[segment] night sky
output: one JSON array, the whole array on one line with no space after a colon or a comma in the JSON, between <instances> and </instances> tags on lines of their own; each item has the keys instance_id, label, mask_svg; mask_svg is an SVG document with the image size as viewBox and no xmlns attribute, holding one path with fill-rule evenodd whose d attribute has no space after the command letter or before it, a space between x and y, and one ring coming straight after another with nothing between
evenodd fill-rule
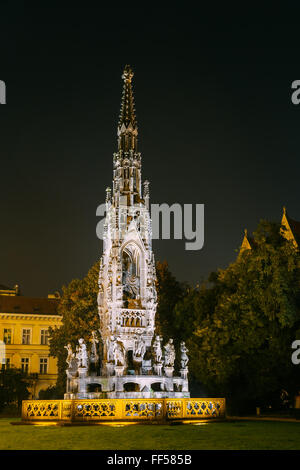
<instances>
[{"instance_id":1,"label":"night sky","mask_svg":"<svg viewBox=\"0 0 300 470\"><path fill-rule=\"evenodd\" d=\"M142 177L150 180L151 203L205 203L205 245L201 251L185 251L184 240L153 241L156 259L166 259L177 278L194 284L206 278L210 272L233 261L245 227L252 232L261 218L279 221L285 204L291 217L300 220L299 188L300 150L300 107L291 103L291 83L300 77L299 30L296 12L269 12L253 15L246 9L234 15L217 10L209 14L202 9L178 7L124 8L25 8L20 1L1 5L0 34L1 61L0 77L7 85L7 104L0 107L0 157L1 161L0 208L0 284L11 285L20 284L23 295L44 296L59 289L74 277L83 277L102 252L102 243L96 236L96 207L105 200L105 189L112 184L112 155L117 149L117 128L122 86L121 74L125 64L130 64L135 72L133 84L139 132L139 147L143 160Z\"/></svg>"}]
</instances>

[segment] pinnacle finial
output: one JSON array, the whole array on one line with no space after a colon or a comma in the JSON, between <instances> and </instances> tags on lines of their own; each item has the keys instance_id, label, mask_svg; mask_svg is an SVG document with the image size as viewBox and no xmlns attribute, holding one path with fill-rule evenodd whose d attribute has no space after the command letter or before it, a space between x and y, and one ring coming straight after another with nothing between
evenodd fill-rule
<instances>
[{"instance_id":1,"label":"pinnacle finial","mask_svg":"<svg viewBox=\"0 0 300 470\"><path fill-rule=\"evenodd\" d=\"M126 65L123 72L122 76L122 80L131 82L132 78L133 78L134 74L130 65Z\"/></svg>"},{"instance_id":2,"label":"pinnacle finial","mask_svg":"<svg viewBox=\"0 0 300 470\"><path fill-rule=\"evenodd\" d=\"M286 206L283 206L283 214L286 215Z\"/></svg>"},{"instance_id":3,"label":"pinnacle finial","mask_svg":"<svg viewBox=\"0 0 300 470\"><path fill-rule=\"evenodd\" d=\"M126 65L123 72L122 77L124 81L118 127L118 148L126 151L133 150L137 151L137 125L135 113L134 99L133 95L132 82L133 72L130 66Z\"/></svg>"}]
</instances>

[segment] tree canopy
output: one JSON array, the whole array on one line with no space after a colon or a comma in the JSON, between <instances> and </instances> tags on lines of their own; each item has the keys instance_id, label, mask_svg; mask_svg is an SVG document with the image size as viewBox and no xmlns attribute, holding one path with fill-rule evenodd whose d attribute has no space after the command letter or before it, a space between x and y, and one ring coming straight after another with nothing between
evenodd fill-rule
<instances>
[{"instance_id":1,"label":"tree canopy","mask_svg":"<svg viewBox=\"0 0 300 470\"><path fill-rule=\"evenodd\" d=\"M203 385L208 392L227 396L231 410L241 411L275 402L275 397L279 398L280 390L287 390L293 397L300 385L298 369L291 363L291 345L300 326L300 317L299 312L300 300L299 253L292 243L280 235L280 225L261 220L254 235L253 249L243 251L228 268L212 274L209 279L209 284L202 286L197 293L191 292L177 308L181 317L190 310L186 305L194 304L194 316L193 327L188 326L187 335L190 352L190 367L193 377Z\"/></svg>"},{"instance_id":2,"label":"tree canopy","mask_svg":"<svg viewBox=\"0 0 300 470\"><path fill-rule=\"evenodd\" d=\"M62 326L59 328L50 328L50 354L58 358L58 370L57 393L61 397L65 390L65 383L66 379L65 375L67 353L65 346L70 343L74 351L78 343L78 339L83 338L87 343L91 338L91 332L94 330L98 331L99 327L99 320L97 303L99 267L99 262L96 262L83 279L74 279L66 286L62 287L62 295L59 303L58 312L62 317Z\"/></svg>"},{"instance_id":3,"label":"tree canopy","mask_svg":"<svg viewBox=\"0 0 300 470\"><path fill-rule=\"evenodd\" d=\"M158 261L156 264L157 286L156 284L157 290L158 303L155 321L156 333L162 336L166 340L172 337L175 341L177 339L180 327L180 322L175 321L174 315L176 304L183 299L188 288L186 284L179 282L171 272L168 265L167 261L162 262Z\"/></svg>"},{"instance_id":4,"label":"tree canopy","mask_svg":"<svg viewBox=\"0 0 300 470\"><path fill-rule=\"evenodd\" d=\"M23 400L27 399L30 394L28 389L33 386L34 382L34 378L31 376L25 373L20 369L15 368L10 368L0 369L0 411L1 411L8 406L12 405L20 407Z\"/></svg>"}]
</instances>

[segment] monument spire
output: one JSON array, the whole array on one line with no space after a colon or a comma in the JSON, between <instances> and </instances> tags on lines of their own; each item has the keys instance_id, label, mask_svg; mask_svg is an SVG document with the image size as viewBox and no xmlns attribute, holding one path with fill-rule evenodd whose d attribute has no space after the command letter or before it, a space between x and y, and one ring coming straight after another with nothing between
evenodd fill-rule
<instances>
[{"instance_id":1,"label":"monument spire","mask_svg":"<svg viewBox=\"0 0 300 470\"><path fill-rule=\"evenodd\" d=\"M137 137L138 133L137 128L137 124L135 112L134 99L132 85L132 79L134 74L130 66L126 65L123 72L122 77L124 81L123 90L119 120L118 127L118 149L127 152L131 150L137 151Z\"/></svg>"},{"instance_id":2,"label":"monument spire","mask_svg":"<svg viewBox=\"0 0 300 470\"><path fill-rule=\"evenodd\" d=\"M141 171L141 155L137 150L137 137L138 133L135 112L132 84L133 72L130 66L126 64L122 76L124 83L118 127L118 150L114 155L113 186L112 197L117 208L121 201L129 206L132 206L137 203L138 205L142 200Z\"/></svg>"}]
</instances>

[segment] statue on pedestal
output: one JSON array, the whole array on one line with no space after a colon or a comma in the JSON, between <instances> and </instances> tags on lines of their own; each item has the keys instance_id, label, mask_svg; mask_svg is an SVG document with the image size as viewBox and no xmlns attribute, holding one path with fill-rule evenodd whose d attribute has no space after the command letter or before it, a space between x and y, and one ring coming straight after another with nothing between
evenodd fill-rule
<instances>
[{"instance_id":1,"label":"statue on pedestal","mask_svg":"<svg viewBox=\"0 0 300 470\"><path fill-rule=\"evenodd\" d=\"M188 350L185 345L185 343L183 340L180 344L181 358L181 368L184 369L187 367L187 364L189 360L188 355L187 357Z\"/></svg>"},{"instance_id":2,"label":"statue on pedestal","mask_svg":"<svg viewBox=\"0 0 300 470\"><path fill-rule=\"evenodd\" d=\"M173 340L171 337L168 342L164 347L165 352L164 355L164 363L165 367L174 367L175 357L175 349L173 344Z\"/></svg>"},{"instance_id":3,"label":"statue on pedestal","mask_svg":"<svg viewBox=\"0 0 300 470\"><path fill-rule=\"evenodd\" d=\"M74 359L75 355L72 351L72 348L70 343L68 343L68 345L63 347L66 349L67 349L67 354L68 352L67 356L66 361L68 365L68 368L70 368L72 363L73 358Z\"/></svg>"},{"instance_id":4,"label":"statue on pedestal","mask_svg":"<svg viewBox=\"0 0 300 470\"><path fill-rule=\"evenodd\" d=\"M96 363L98 361L99 357L97 351L97 345L99 342L99 341L96 336L96 332L94 331L92 331L92 338L91 343L92 343L90 356L90 360L92 363Z\"/></svg>"},{"instance_id":5,"label":"statue on pedestal","mask_svg":"<svg viewBox=\"0 0 300 470\"><path fill-rule=\"evenodd\" d=\"M68 367L67 371L69 375L73 376L76 374L78 367L78 361L76 357L75 358L75 353L73 353L72 348L70 343L68 343L68 345L63 347L68 350L66 351L68 352L66 360Z\"/></svg>"},{"instance_id":6,"label":"statue on pedestal","mask_svg":"<svg viewBox=\"0 0 300 470\"><path fill-rule=\"evenodd\" d=\"M112 363L114 362L114 356L115 342L116 340L114 336L113 335L106 339L107 358L106 356L107 362Z\"/></svg>"},{"instance_id":7,"label":"statue on pedestal","mask_svg":"<svg viewBox=\"0 0 300 470\"><path fill-rule=\"evenodd\" d=\"M146 351L146 346L144 340L142 336L138 336L140 337L137 337L136 344L133 356L133 359L137 361L142 361L143 358Z\"/></svg>"},{"instance_id":8,"label":"statue on pedestal","mask_svg":"<svg viewBox=\"0 0 300 470\"><path fill-rule=\"evenodd\" d=\"M162 361L162 355L161 340L160 336L156 336L155 340L153 344L154 358L156 363L161 363Z\"/></svg>"},{"instance_id":9,"label":"statue on pedestal","mask_svg":"<svg viewBox=\"0 0 300 470\"><path fill-rule=\"evenodd\" d=\"M114 362L116 366L124 366L126 361L125 360L125 349L123 345L120 341L116 340L115 339L114 346L114 353L113 351L114 357Z\"/></svg>"},{"instance_id":10,"label":"statue on pedestal","mask_svg":"<svg viewBox=\"0 0 300 470\"><path fill-rule=\"evenodd\" d=\"M154 366L153 364L155 374L161 376L162 374L163 359L163 355L161 345L161 337L157 335L153 344L154 362Z\"/></svg>"},{"instance_id":11,"label":"statue on pedestal","mask_svg":"<svg viewBox=\"0 0 300 470\"><path fill-rule=\"evenodd\" d=\"M77 350L76 358L78 361L78 367L87 368L88 366L88 358L87 349L83 338L81 338L77 341L79 342L79 346Z\"/></svg>"},{"instance_id":12,"label":"statue on pedestal","mask_svg":"<svg viewBox=\"0 0 300 470\"><path fill-rule=\"evenodd\" d=\"M140 282L137 272L136 260L131 256L125 252L123 254L123 272L122 276L123 292L125 298L135 299L139 296Z\"/></svg>"}]
</instances>

